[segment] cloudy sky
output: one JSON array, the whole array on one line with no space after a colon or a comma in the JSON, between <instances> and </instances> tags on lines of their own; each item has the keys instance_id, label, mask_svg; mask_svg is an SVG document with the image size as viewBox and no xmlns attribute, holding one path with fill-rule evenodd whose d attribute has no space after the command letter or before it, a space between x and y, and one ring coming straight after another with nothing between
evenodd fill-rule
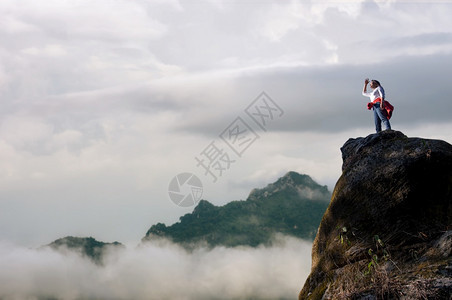
<instances>
[{"instance_id":1,"label":"cloudy sky","mask_svg":"<svg viewBox=\"0 0 452 300\"><path fill-rule=\"evenodd\" d=\"M38 246L67 235L92 236L101 240L136 244L151 225L161 221L169 225L193 208L179 208L169 199L168 186L173 177L183 172L193 173L203 182L203 198L217 205L246 198L251 189L264 186L291 170L309 175L332 190L342 168L340 148L347 139L374 133L372 116L361 93L364 77L379 79L395 109L392 126L408 135L452 141L450 74L452 67L452 1L331 1L155 0L0 0L0 228L0 239L26 246ZM246 112L263 91L280 109L262 130ZM212 149L214 144L230 162L215 182L196 161ZM238 156L221 137L238 119L254 138Z\"/></svg>"}]
</instances>

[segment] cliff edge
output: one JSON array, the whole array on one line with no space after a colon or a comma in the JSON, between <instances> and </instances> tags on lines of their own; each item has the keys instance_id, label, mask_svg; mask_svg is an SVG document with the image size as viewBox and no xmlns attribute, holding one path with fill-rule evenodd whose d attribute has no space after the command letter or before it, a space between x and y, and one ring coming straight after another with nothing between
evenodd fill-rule
<instances>
[{"instance_id":1,"label":"cliff edge","mask_svg":"<svg viewBox=\"0 0 452 300\"><path fill-rule=\"evenodd\" d=\"M312 270L299 295L300 299L451 299L452 289L452 145L440 140L433 140L418 138L408 138L401 132L389 130L362 138L350 139L341 147L343 161L342 174L335 186L330 204L322 219L312 248Z\"/></svg>"}]
</instances>

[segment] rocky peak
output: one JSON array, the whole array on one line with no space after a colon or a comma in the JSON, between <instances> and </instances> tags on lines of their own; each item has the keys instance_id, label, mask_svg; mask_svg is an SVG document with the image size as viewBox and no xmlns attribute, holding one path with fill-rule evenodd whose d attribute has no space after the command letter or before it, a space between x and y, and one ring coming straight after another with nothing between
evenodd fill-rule
<instances>
[{"instance_id":1,"label":"rocky peak","mask_svg":"<svg viewBox=\"0 0 452 300\"><path fill-rule=\"evenodd\" d=\"M199 214L208 213L215 209L216 207L211 203L206 200L200 200L200 201L193 211L193 214Z\"/></svg>"},{"instance_id":2,"label":"rocky peak","mask_svg":"<svg viewBox=\"0 0 452 300\"><path fill-rule=\"evenodd\" d=\"M310 200L319 200L324 201L329 198L330 193L327 188L327 186L322 186L316 183L310 176L290 171L273 183L269 184L264 188L259 189L257 188L252 190L248 198L249 200L264 199L272 196L283 191L288 192L296 193L303 198L306 198Z\"/></svg>"},{"instance_id":3,"label":"rocky peak","mask_svg":"<svg viewBox=\"0 0 452 300\"><path fill-rule=\"evenodd\" d=\"M445 141L417 138L409 138L399 131L385 131L362 138L350 139L341 148L343 161L342 174L335 187L330 204L321 222L312 250L312 270L300 294L299 299L418 299L423 298L441 299L452 292L452 265L450 256L452 245L451 231L452 209L452 146Z\"/></svg>"},{"instance_id":4,"label":"rocky peak","mask_svg":"<svg viewBox=\"0 0 452 300\"><path fill-rule=\"evenodd\" d=\"M113 247L119 249L125 248L125 246L118 242L108 243L102 242L97 240L92 237L76 237L69 236L62 238L58 239L47 245L42 247L49 247L53 249L63 253L74 252L88 258L93 262L97 264L103 264L103 257L105 253L108 249Z\"/></svg>"}]
</instances>

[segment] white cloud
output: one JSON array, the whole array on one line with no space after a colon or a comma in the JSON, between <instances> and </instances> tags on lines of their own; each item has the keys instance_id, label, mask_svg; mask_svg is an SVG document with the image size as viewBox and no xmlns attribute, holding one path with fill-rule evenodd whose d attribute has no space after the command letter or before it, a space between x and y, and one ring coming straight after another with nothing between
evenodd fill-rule
<instances>
[{"instance_id":1,"label":"white cloud","mask_svg":"<svg viewBox=\"0 0 452 300\"><path fill-rule=\"evenodd\" d=\"M33 55L37 55L37 56L41 55L53 57L60 56L64 56L68 53L67 52L62 46L58 45L46 45L45 47L41 49L34 47L29 48L25 49L22 50L23 53Z\"/></svg>"},{"instance_id":2,"label":"white cloud","mask_svg":"<svg viewBox=\"0 0 452 300\"><path fill-rule=\"evenodd\" d=\"M218 247L210 250L199 248L190 253L168 242L150 243L134 249L120 250L112 250L107 254L105 267L95 265L75 254L61 254L48 249L33 250L0 243L0 298L5 299L33 299L37 297L55 297L59 299L93 298L100 299L219 299L246 298L295 298L310 270L310 259L311 243L296 239L280 237L274 246L254 248L245 247L229 248Z\"/></svg>"},{"instance_id":3,"label":"white cloud","mask_svg":"<svg viewBox=\"0 0 452 300\"><path fill-rule=\"evenodd\" d=\"M427 55L451 52L450 43L438 43L410 46L399 45L398 41L421 34L447 33L451 25L447 5L408 4L391 1L345 3L341 1L312 2L300 1L273 2L257 5L241 1L214 1L214 6L206 2L180 4L176 1L166 4L161 1L123 1L69 2L3 1L0 10L5 16L2 38L4 42L0 57L0 70L13 70L3 73L2 83L6 98L19 99L87 90L94 90L124 84L153 81L159 78L190 73L194 71L228 69L264 68L270 66L314 65L379 62L402 55ZM9 28L22 28L12 35ZM421 35L419 41L427 41Z\"/></svg>"},{"instance_id":4,"label":"white cloud","mask_svg":"<svg viewBox=\"0 0 452 300\"><path fill-rule=\"evenodd\" d=\"M332 0L328 1L311 1L310 15L316 17L316 23L320 23L325 21L325 15L326 11L332 9L336 10L341 13L345 13L348 17L356 18L362 11L362 3L365 1L361 0L359 1L345 2L341 0Z\"/></svg>"},{"instance_id":5,"label":"white cloud","mask_svg":"<svg viewBox=\"0 0 452 300\"><path fill-rule=\"evenodd\" d=\"M165 33L166 29L165 25L154 19L150 18L142 8L133 1L124 1L120 0L112 1L102 0L93 2L91 1L80 1L76 2L51 0L46 2L26 1L15 2L13 1L5 2L0 7L1 10L7 11L15 23L34 24L30 26L40 28L41 34L62 34L79 38L91 38L95 37L100 40L119 39L129 40L131 41L158 37Z\"/></svg>"},{"instance_id":6,"label":"white cloud","mask_svg":"<svg viewBox=\"0 0 452 300\"><path fill-rule=\"evenodd\" d=\"M38 31L38 28L34 26L16 18L13 16L5 14L0 21L0 26L4 32L8 33L9 34L32 33Z\"/></svg>"},{"instance_id":7,"label":"white cloud","mask_svg":"<svg viewBox=\"0 0 452 300\"><path fill-rule=\"evenodd\" d=\"M261 15L258 20L258 29L263 36L267 38L272 42L278 42L290 31L299 28L304 20L303 15L300 16L300 12L305 8L297 3L293 2L289 5L279 4L271 4L268 9L263 10Z\"/></svg>"},{"instance_id":8,"label":"white cloud","mask_svg":"<svg viewBox=\"0 0 452 300\"><path fill-rule=\"evenodd\" d=\"M19 151L25 148L31 148L38 147L48 139L52 133L53 129L50 125L45 122L38 117L26 115L22 116L15 116L7 117L2 123L0 130L2 138L8 143L9 143Z\"/></svg>"},{"instance_id":9,"label":"white cloud","mask_svg":"<svg viewBox=\"0 0 452 300\"><path fill-rule=\"evenodd\" d=\"M148 46L149 42L165 35L168 27L156 18L150 16L141 4L131 1L80 1L76 3L68 1L48 1L44 2L28 1L7 1L0 4L0 13L7 16L4 27L0 27L0 34L4 43L0 52L0 69L10 70L2 83L6 98L14 99L35 98L48 95L103 88L138 81L143 81L180 72L180 67L164 63L154 56ZM16 24L26 24L21 26ZM10 31L14 29L14 34Z\"/></svg>"}]
</instances>

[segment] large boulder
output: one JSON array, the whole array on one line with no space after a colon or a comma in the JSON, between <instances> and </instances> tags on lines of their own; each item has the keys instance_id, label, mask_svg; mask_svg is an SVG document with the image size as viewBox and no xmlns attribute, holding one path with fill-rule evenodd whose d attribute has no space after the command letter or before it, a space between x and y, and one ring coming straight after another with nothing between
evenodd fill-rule
<instances>
[{"instance_id":1,"label":"large boulder","mask_svg":"<svg viewBox=\"0 0 452 300\"><path fill-rule=\"evenodd\" d=\"M312 250L312 270L299 295L299 299L448 299L452 291L452 265L451 260L452 238L452 145L440 140L433 140L418 138L408 138L402 132L388 130L362 138L349 139L341 149L343 160L343 172L335 187L330 204L321 222Z\"/></svg>"}]
</instances>

